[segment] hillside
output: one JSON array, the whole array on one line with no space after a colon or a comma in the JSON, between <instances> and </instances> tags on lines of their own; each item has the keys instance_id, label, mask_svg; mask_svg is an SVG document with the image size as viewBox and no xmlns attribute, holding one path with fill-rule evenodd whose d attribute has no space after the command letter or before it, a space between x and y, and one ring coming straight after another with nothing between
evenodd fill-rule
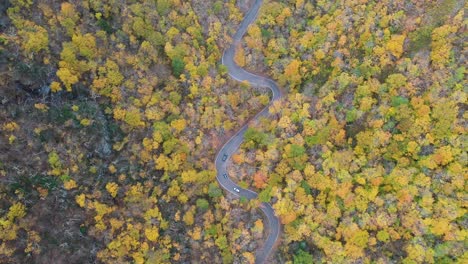
<instances>
[{"instance_id":1,"label":"hillside","mask_svg":"<svg viewBox=\"0 0 468 264\"><path fill-rule=\"evenodd\" d=\"M220 59L253 1L111 0L60 1L40 0L8 0L0 5L0 263L99 263L253 263L270 230L257 206L262 202L269 202L282 223L282 234L268 263L465 263L467 231L466 206L467 155L466 150L465 1L453 0L423 1L370 1L366 0L338 1L263 1L260 12L235 52L236 64L261 76L270 76L280 87L283 95L258 122L248 122L272 99L268 89L232 79ZM224 191L217 181L214 160L218 150L246 123L250 124L239 150L226 161L230 178L242 188L259 192L259 198L251 200Z\"/></svg>"}]
</instances>

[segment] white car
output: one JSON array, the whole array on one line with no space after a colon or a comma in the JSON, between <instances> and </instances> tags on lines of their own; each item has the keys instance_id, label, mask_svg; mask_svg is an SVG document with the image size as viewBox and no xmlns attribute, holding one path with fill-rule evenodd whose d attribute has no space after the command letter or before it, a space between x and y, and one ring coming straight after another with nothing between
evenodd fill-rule
<instances>
[{"instance_id":1,"label":"white car","mask_svg":"<svg viewBox=\"0 0 468 264\"><path fill-rule=\"evenodd\" d=\"M236 191L238 193L240 193L240 190L238 188L235 187L233 188L235 192Z\"/></svg>"}]
</instances>

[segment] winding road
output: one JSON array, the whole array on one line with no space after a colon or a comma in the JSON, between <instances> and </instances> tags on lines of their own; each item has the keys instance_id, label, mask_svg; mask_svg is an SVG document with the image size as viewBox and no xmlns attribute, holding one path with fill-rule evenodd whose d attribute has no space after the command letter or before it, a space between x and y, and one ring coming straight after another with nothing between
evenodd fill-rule
<instances>
[{"instance_id":1,"label":"winding road","mask_svg":"<svg viewBox=\"0 0 468 264\"><path fill-rule=\"evenodd\" d=\"M230 77L238 81L247 81L253 86L268 87L272 92L272 98L268 105L259 112L255 116L252 120L258 120L259 117L268 115L268 110L275 100L279 100L282 96L280 89L274 81L270 79L256 75L246 71L237 65L234 61L234 55L237 46L246 32L249 25L254 22L262 3L262 0L256 0L245 16L233 38L231 45L224 53L222 59L222 64L226 66ZM244 197L250 200L259 197L256 192L246 189L240 187L230 179L227 170L227 161L238 149L244 139L244 135L248 127L247 123L233 136L225 143L216 156L215 163L217 174L217 179L220 185L228 192L240 197ZM279 240L281 226L279 220L270 204L262 202L259 207L266 217L268 226L269 234L262 248L256 254L256 263L265 263L272 251L275 244Z\"/></svg>"}]
</instances>

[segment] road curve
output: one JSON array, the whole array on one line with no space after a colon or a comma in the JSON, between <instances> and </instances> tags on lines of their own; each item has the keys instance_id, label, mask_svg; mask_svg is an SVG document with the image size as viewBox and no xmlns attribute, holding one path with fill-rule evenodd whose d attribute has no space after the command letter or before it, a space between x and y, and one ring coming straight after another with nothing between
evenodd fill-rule
<instances>
[{"instance_id":1,"label":"road curve","mask_svg":"<svg viewBox=\"0 0 468 264\"><path fill-rule=\"evenodd\" d=\"M268 115L268 110L275 100L279 100L282 96L280 89L274 81L270 79L250 73L238 66L234 61L234 55L237 46L246 32L249 25L254 22L257 16L262 0L256 0L243 19L237 31L233 36L233 40L230 46L224 53L222 59L222 64L226 66L230 77L238 81L247 81L253 86L268 87L272 92L272 98L268 105L259 112L255 116L252 120L258 120L259 117ZM220 185L228 192L237 196L249 199L254 199L259 196L256 192L246 189L240 187L230 179L226 167L227 161L238 149L244 138L244 134L248 127L247 123L233 136L227 141L217 154L215 160L215 165L217 172L217 179ZM260 208L267 220L268 228L270 232L262 248L256 254L256 263L265 263L272 251L275 244L279 238L281 226L279 220L270 204L262 202Z\"/></svg>"}]
</instances>

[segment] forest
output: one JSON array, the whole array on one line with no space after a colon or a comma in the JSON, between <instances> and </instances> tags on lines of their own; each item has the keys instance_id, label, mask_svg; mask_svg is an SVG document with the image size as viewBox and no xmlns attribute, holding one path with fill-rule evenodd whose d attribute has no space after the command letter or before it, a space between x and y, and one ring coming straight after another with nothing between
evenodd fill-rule
<instances>
[{"instance_id":1,"label":"forest","mask_svg":"<svg viewBox=\"0 0 468 264\"><path fill-rule=\"evenodd\" d=\"M465 18L466 1L457 0L336 0L264 0L256 21L236 50L235 62L249 71L274 79L286 95L269 109L270 116L253 123L245 134L243 143L228 165L229 176L242 187L259 192L258 200L240 199L223 191L216 180L214 157L225 141L269 102L268 90L231 79L220 59L252 0L214 0L126 0L9 0L0 2L0 263L145 263L253 263L269 229L257 207L260 202L270 202L282 224L282 235L270 263L468 263L467 238L467 122Z\"/></svg>"}]
</instances>

